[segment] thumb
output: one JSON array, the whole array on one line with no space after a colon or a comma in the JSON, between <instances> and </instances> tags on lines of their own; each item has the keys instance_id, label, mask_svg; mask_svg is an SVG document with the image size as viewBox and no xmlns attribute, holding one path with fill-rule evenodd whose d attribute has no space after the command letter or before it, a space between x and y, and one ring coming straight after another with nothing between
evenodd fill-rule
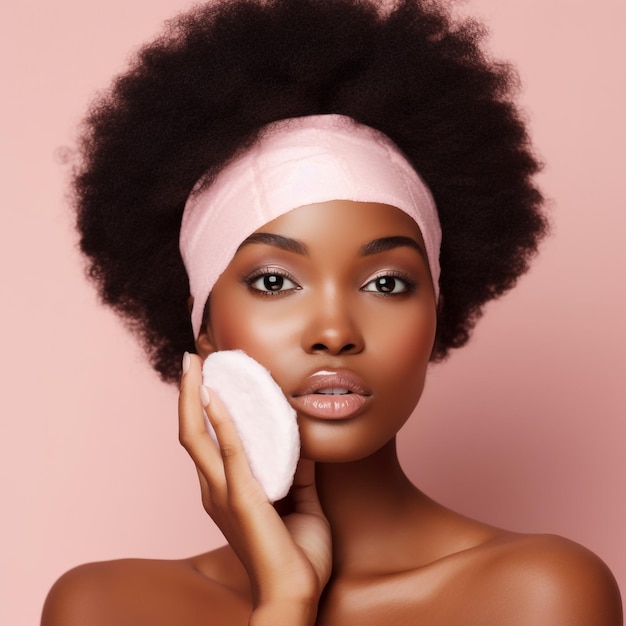
<instances>
[{"instance_id":1,"label":"thumb","mask_svg":"<svg viewBox=\"0 0 626 626\"><path fill-rule=\"evenodd\" d=\"M324 516L317 492L315 481L315 463L311 460L301 458L298 463L291 492L294 512L315 515Z\"/></svg>"}]
</instances>

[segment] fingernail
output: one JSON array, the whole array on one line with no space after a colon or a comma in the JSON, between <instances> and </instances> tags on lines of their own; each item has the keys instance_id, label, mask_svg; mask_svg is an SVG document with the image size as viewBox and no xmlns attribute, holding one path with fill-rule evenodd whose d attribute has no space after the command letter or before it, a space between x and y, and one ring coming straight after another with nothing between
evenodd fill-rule
<instances>
[{"instance_id":1,"label":"fingernail","mask_svg":"<svg viewBox=\"0 0 626 626\"><path fill-rule=\"evenodd\" d=\"M210 396L208 388L206 386L202 385L201 387L200 385L200 396L202 403L205 407L209 405L210 403Z\"/></svg>"},{"instance_id":2,"label":"fingernail","mask_svg":"<svg viewBox=\"0 0 626 626\"><path fill-rule=\"evenodd\" d=\"M182 363L182 374L185 375L189 369L190 363L190 356L188 352L186 351L183 356Z\"/></svg>"}]
</instances>

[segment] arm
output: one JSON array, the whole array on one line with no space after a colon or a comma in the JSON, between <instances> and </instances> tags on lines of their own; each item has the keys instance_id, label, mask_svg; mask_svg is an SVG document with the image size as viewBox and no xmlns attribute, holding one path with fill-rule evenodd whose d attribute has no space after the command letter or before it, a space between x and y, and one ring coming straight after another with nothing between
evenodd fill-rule
<instances>
[{"instance_id":1,"label":"arm","mask_svg":"<svg viewBox=\"0 0 626 626\"><path fill-rule=\"evenodd\" d=\"M314 624L319 599L329 577L331 568L330 529L321 509L315 487L313 462L300 462L291 493L294 505L294 512L281 519L252 475L236 431L218 395L205 389L201 402L199 390L202 384L200 358L191 354L187 359L182 381L179 405L180 441L194 461L199 475L204 508L221 530L248 573L253 596L253 611L250 623L255 625L288 623L292 626ZM220 444L218 449L207 432L202 414L203 404Z\"/></svg>"}]
</instances>

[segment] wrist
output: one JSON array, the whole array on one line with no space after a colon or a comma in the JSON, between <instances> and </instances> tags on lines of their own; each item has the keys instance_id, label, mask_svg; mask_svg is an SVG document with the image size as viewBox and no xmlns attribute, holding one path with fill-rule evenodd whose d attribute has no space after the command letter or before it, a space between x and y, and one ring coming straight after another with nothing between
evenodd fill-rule
<instances>
[{"instance_id":1,"label":"wrist","mask_svg":"<svg viewBox=\"0 0 626 626\"><path fill-rule=\"evenodd\" d=\"M307 600L301 600L289 599L291 600L273 601L268 601L258 605L252 612L249 622L249 626L314 626L317 615L317 601Z\"/></svg>"}]
</instances>

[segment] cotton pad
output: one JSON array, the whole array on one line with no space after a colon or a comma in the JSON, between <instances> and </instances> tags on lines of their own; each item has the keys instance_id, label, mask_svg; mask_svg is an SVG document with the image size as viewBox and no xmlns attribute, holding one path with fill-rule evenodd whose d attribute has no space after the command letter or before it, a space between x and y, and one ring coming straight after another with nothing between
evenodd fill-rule
<instances>
[{"instance_id":1,"label":"cotton pad","mask_svg":"<svg viewBox=\"0 0 626 626\"><path fill-rule=\"evenodd\" d=\"M300 451L300 443L296 418L296 413L271 375L263 366L242 351L219 351L211 354L203 363L203 383L217 393L229 412L239 435L253 475L260 484L270 501L274 502L286 496L292 484ZM208 431L215 441L214 430L206 418Z\"/></svg>"}]
</instances>

